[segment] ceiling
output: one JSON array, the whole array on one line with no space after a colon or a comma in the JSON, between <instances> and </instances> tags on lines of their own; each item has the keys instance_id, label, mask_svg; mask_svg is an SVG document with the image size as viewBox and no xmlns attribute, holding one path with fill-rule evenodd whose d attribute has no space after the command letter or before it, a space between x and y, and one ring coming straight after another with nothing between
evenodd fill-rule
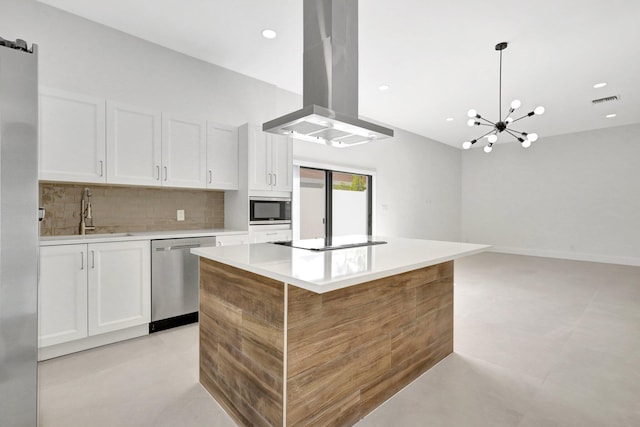
<instances>
[{"instance_id":1,"label":"ceiling","mask_svg":"<svg viewBox=\"0 0 640 427\"><path fill-rule=\"evenodd\" d=\"M474 1L364 0L359 2L359 111L361 117L406 130L459 148L463 141L482 135L484 129L467 127L467 111L472 107L491 121L497 121L499 56L494 47L497 42L508 41L510 46L503 52L503 112L515 97L521 100L523 114L542 104L547 109L545 114L524 119L514 128L544 137L640 122L640 0L540 0L524 2L509 0ZM163 46L273 84L296 93L302 93L302 0L120 0L98 1L74 0L38 0L45 3ZM621 101L592 105L591 100L617 94ZM279 36L271 41L262 37L261 29L274 28ZM593 84L607 82L604 88L594 89ZM510 141L509 137L501 133L499 142ZM377 88L384 84L391 86L385 92ZM609 113L617 114L616 118L604 118Z\"/></svg>"}]
</instances>

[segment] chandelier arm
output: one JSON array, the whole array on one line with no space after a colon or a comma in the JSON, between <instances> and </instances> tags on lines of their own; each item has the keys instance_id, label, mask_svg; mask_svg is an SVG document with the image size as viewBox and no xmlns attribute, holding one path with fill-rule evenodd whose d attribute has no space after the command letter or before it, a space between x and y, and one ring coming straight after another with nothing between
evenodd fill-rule
<instances>
[{"instance_id":1,"label":"chandelier arm","mask_svg":"<svg viewBox=\"0 0 640 427\"><path fill-rule=\"evenodd\" d=\"M506 122L507 118L516 110L512 108L510 108L509 111L504 118L504 119L501 120L504 122Z\"/></svg>"},{"instance_id":2,"label":"chandelier arm","mask_svg":"<svg viewBox=\"0 0 640 427\"><path fill-rule=\"evenodd\" d=\"M474 140L477 141L494 132L494 130L492 130L479 137Z\"/></svg>"},{"instance_id":3,"label":"chandelier arm","mask_svg":"<svg viewBox=\"0 0 640 427\"><path fill-rule=\"evenodd\" d=\"M511 123L513 123L527 117L530 117L532 114L527 113L527 114L512 121Z\"/></svg>"},{"instance_id":4,"label":"chandelier arm","mask_svg":"<svg viewBox=\"0 0 640 427\"><path fill-rule=\"evenodd\" d=\"M480 126L488 126L495 127L495 125L494 124L480 123L478 121L477 125Z\"/></svg>"},{"instance_id":5,"label":"chandelier arm","mask_svg":"<svg viewBox=\"0 0 640 427\"><path fill-rule=\"evenodd\" d=\"M507 129L505 129L505 131L515 138L520 142L522 142L520 137L514 134L511 130Z\"/></svg>"},{"instance_id":6,"label":"chandelier arm","mask_svg":"<svg viewBox=\"0 0 640 427\"><path fill-rule=\"evenodd\" d=\"M510 131L518 134L525 135L525 132L522 132L514 129L508 128L504 129L507 131Z\"/></svg>"},{"instance_id":7,"label":"chandelier arm","mask_svg":"<svg viewBox=\"0 0 640 427\"><path fill-rule=\"evenodd\" d=\"M479 117L475 117L485 121L494 126L495 126L495 123L481 116Z\"/></svg>"}]
</instances>

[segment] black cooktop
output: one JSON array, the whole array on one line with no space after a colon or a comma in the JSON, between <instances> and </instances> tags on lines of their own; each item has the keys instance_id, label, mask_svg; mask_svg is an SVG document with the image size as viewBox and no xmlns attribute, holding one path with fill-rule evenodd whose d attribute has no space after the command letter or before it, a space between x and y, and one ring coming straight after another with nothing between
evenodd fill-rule
<instances>
[{"instance_id":1,"label":"black cooktop","mask_svg":"<svg viewBox=\"0 0 640 427\"><path fill-rule=\"evenodd\" d=\"M310 239L279 242L273 242L274 244L315 251L324 251L359 247L385 244L388 242L373 240L371 236L338 236L340 237Z\"/></svg>"}]
</instances>

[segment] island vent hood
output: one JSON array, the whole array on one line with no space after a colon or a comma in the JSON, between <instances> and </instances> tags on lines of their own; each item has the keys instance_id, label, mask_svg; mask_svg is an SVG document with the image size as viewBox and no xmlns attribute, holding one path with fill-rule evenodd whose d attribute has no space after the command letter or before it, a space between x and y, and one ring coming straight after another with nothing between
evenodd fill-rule
<instances>
[{"instance_id":1,"label":"island vent hood","mask_svg":"<svg viewBox=\"0 0 640 427\"><path fill-rule=\"evenodd\" d=\"M303 10L304 22L303 85L303 108L263 124L263 130L270 133L292 135L296 138L338 147L348 147L393 136L393 130L358 118L358 0L304 0Z\"/></svg>"}]
</instances>

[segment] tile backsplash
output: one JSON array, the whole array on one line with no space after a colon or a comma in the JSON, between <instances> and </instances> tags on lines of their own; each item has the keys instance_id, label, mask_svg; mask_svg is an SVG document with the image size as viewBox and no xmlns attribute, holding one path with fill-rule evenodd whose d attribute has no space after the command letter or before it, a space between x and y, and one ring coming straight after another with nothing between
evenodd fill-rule
<instances>
[{"instance_id":1,"label":"tile backsplash","mask_svg":"<svg viewBox=\"0 0 640 427\"><path fill-rule=\"evenodd\" d=\"M41 222L40 234L44 236L67 235L79 235L81 197L85 188L90 188L92 195L93 225L97 228L91 233L113 233L143 231L183 230L224 227L224 191L215 191L109 186L91 184L87 185L40 182L40 206L46 209L45 219ZM185 210L185 221L177 221L177 210Z\"/></svg>"}]
</instances>

